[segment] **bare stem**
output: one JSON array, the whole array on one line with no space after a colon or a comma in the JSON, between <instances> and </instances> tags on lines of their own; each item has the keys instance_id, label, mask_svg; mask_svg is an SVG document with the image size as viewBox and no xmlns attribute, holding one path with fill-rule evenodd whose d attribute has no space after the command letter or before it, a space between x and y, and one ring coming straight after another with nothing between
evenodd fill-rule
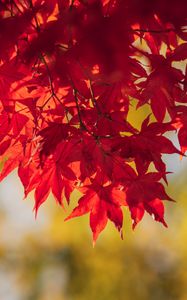
<instances>
[{"instance_id":1,"label":"bare stem","mask_svg":"<svg viewBox=\"0 0 187 300\"><path fill-rule=\"evenodd\" d=\"M164 33L175 32L177 31L173 28L171 28L160 30L144 29L140 29L136 28L138 29L131 29L131 32L135 32L136 34L136 32L141 33L150 33L157 34Z\"/></svg>"},{"instance_id":2,"label":"bare stem","mask_svg":"<svg viewBox=\"0 0 187 300\"><path fill-rule=\"evenodd\" d=\"M81 115L80 108L78 102L77 90L74 88L73 89L73 93L75 100L77 111L80 125L81 129L86 129L86 128L82 120Z\"/></svg>"}]
</instances>

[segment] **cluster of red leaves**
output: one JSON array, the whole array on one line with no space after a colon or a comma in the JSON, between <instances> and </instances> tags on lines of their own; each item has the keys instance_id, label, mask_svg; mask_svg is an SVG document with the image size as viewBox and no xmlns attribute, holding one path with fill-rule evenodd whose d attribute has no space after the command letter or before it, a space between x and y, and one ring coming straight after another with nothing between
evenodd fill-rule
<instances>
[{"instance_id":1,"label":"cluster of red leaves","mask_svg":"<svg viewBox=\"0 0 187 300\"><path fill-rule=\"evenodd\" d=\"M163 179L166 183L167 169L162 157L163 154L184 153L187 148L187 69L182 68L178 62L187 60L187 0L73 0L1 0L0 5L0 158L5 162L0 175L2 181L13 169L18 168L18 173L25 190L25 196L35 190L35 212L52 191L57 202L63 206L64 198L69 204L71 192L76 188L83 193L76 207L67 219L89 213L94 242L105 227L108 220L112 221L121 233L123 219L122 206L129 207L134 227L142 218L145 211L152 215L154 219L165 224L163 200L171 200L164 190ZM152 112L143 122L140 131L128 123L129 109L133 98L137 100L137 107L148 105ZM178 133L181 151L177 150L170 140L164 134L173 130ZM150 172L150 164L154 165L154 171Z\"/></svg>"}]
</instances>

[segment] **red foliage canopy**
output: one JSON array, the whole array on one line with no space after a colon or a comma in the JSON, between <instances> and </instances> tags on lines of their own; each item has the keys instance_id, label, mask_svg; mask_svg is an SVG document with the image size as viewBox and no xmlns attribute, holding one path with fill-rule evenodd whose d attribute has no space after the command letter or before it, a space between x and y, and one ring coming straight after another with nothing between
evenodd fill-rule
<instances>
[{"instance_id":1,"label":"red foliage canopy","mask_svg":"<svg viewBox=\"0 0 187 300\"><path fill-rule=\"evenodd\" d=\"M35 189L35 207L36 213L51 191L59 204L63 206L64 198L69 204L71 192L75 189L80 190L83 194L69 218L89 213L94 242L105 227L109 218L121 233L123 220L122 206L129 207L134 227L142 218L145 211L154 216L155 220L162 222L165 226L163 200L171 200L164 190L163 179L166 183L167 170L162 155L176 153L183 154L187 149L187 70L177 62L187 60L187 0L71 0L1 0L0 5L0 157L5 162L0 175L2 181L13 169L18 168L18 173L25 190L25 196ZM137 107L148 105L152 113L143 121L140 131L129 124L129 108L132 104L132 99L136 99ZM169 131L177 132L181 150L179 151L165 135ZM151 163L155 168L150 172Z\"/></svg>"}]
</instances>

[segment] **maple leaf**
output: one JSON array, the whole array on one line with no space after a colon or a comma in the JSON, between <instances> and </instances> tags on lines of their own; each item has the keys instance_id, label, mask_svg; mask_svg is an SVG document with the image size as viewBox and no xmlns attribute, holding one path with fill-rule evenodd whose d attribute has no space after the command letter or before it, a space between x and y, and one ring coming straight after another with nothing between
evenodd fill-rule
<instances>
[{"instance_id":1,"label":"maple leaf","mask_svg":"<svg viewBox=\"0 0 187 300\"><path fill-rule=\"evenodd\" d=\"M16 168L20 165L19 164L23 159L24 158L23 153L23 148L21 143L19 142L17 143L15 143L5 151L2 152L4 152L2 158L2 160L6 160L1 171L0 176L0 181L1 181L10 173ZM1 146L2 148L2 145Z\"/></svg>"},{"instance_id":2,"label":"maple leaf","mask_svg":"<svg viewBox=\"0 0 187 300\"><path fill-rule=\"evenodd\" d=\"M73 129L68 124L64 124L52 122L47 125L49 126L45 128L38 132L38 136L39 134L42 138L41 143L42 146L41 155L42 157L43 154L47 156L52 153L60 142L67 139Z\"/></svg>"},{"instance_id":3,"label":"maple leaf","mask_svg":"<svg viewBox=\"0 0 187 300\"><path fill-rule=\"evenodd\" d=\"M164 179L166 180L166 169L165 164L162 159L162 154L171 154L175 153L182 154L172 143L169 139L162 135L164 132L175 130L170 123L164 123L166 124L160 123L149 123L150 115L143 121L140 131L130 136L120 137L116 138L113 145L113 150L120 150L121 156L128 160L129 159L133 159L136 165L136 168L139 174L143 174L147 171L150 164L152 161L154 164L156 169L162 174Z\"/></svg>"},{"instance_id":4,"label":"maple leaf","mask_svg":"<svg viewBox=\"0 0 187 300\"><path fill-rule=\"evenodd\" d=\"M170 62L160 55L147 55L151 61L151 65L153 69L149 76L148 76L146 81L144 81L141 96L143 103L151 101L151 108L156 119L161 123L164 119L167 110L170 114L174 105L175 101L180 101L180 99L176 99L176 91L180 83L183 79L184 75L183 77L182 71L175 68L170 65Z\"/></svg>"},{"instance_id":5,"label":"maple leaf","mask_svg":"<svg viewBox=\"0 0 187 300\"><path fill-rule=\"evenodd\" d=\"M28 9L28 10L24 11L21 15L16 14L9 17L5 17L5 18L0 17L0 44L1 42L0 58L5 60L9 57L7 49L8 50L9 50L11 54L13 52L11 48L12 47L14 47L15 43L16 43L18 38L24 33L26 28L29 26L31 21L34 16L35 12ZM11 29L14 28L14 30Z\"/></svg>"},{"instance_id":6,"label":"maple leaf","mask_svg":"<svg viewBox=\"0 0 187 300\"><path fill-rule=\"evenodd\" d=\"M33 190L35 190L35 204L34 209L37 215L38 209L41 205L47 198L51 190L57 201L59 204L64 205L62 200L65 196L68 203L69 201L70 195L74 188L74 184L77 179L73 171L69 166L71 160L69 154L73 145L68 144L64 142L59 143L54 152L53 155L49 155L45 160L45 164L41 166L41 161L39 157L40 153L34 153L31 161L22 161L19 166L18 173L21 180L24 186L25 192L25 197Z\"/></svg>"},{"instance_id":7,"label":"maple leaf","mask_svg":"<svg viewBox=\"0 0 187 300\"><path fill-rule=\"evenodd\" d=\"M77 206L66 220L79 216L90 213L90 224L93 234L93 239L95 243L101 231L103 231L107 224L108 220L112 221L119 231L121 232L123 223L123 216L122 211L120 207L126 205L125 196L125 192L111 185L105 186L102 185L97 182L93 182L86 190L85 194L81 197Z\"/></svg>"},{"instance_id":8,"label":"maple leaf","mask_svg":"<svg viewBox=\"0 0 187 300\"><path fill-rule=\"evenodd\" d=\"M178 138L181 149L181 152L184 154L186 152L187 148L187 110L186 106L181 106L183 105L179 106L178 106L175 111L175 117L173 120L173 127L177 129L178 131Z\"/></svg>"},{"instance_id":9,"label":"maple leaf","mask_svg":"<svg viewBox=\"0 0 187 300\"><path fill-rule=\"evenodd\" d=\"M16 168L25 191L25 197L34 190L35 204L35 214L51 192L58 203L63 207L64 201L71 202L71 194L75 189L84 193L69 218L89 213L94 242L106 226L109 219L122 234L123 215L122 206L129 206L134 228L146 211L166 226L164 219L164 200L171 200L165 191L162 179L167 183L168 166L162 155L184 155L187 149L187 67L185 67L187 57L186 8L186 0L159 0L155 1L139 0L93 0L89 1L30 0L0 1L0 158L3 163L0 177L1 181ZM131 108L136 109L141 108L149 108L149 116L140 122L140 129L135 128L136 124L131 115ZM182 151L175 147L169 134L172 130L177 137ZM153 173L149 172L149 168L153 168Z\"/></svg>"},{"instance_id":10,"label":"maple leaf","mask_svg":"<svg viewBox=\"0 0 187 300\"><path fill-rule=\"evenodd\" d=\"M167 227L167 225L164 219L164 206L162 200L172 200L166 193L162 184L158 182L161 178L161 175L158 173L146 173L148 174L137 176L130 184L126 192L126 200L130 210L133 221L133 228L140 222L143 216L145 211L146 211L153 216L155 220L160 222Z\"/></svg>"}]
</instances>

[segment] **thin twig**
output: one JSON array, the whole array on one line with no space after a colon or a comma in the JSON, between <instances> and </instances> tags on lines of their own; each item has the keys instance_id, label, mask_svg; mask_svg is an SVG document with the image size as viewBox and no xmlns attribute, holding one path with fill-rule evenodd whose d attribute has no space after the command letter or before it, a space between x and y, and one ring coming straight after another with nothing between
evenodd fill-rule
<instances>
[{"instance_id":1,"label":"thin twig","mask_svg":"<svg viewBox=\"0 0 187 300\"><path fill-rule=\"evenodd\" d=\"M158 30L146 29L140 29L136 28L138 29L132 29L129 31L133 32L137 33L135 32L144 33L150 33L157 34L164 33L175 32L177 31L173 28L170 28L162 30Z\"/></svg>"}]
</instances>

